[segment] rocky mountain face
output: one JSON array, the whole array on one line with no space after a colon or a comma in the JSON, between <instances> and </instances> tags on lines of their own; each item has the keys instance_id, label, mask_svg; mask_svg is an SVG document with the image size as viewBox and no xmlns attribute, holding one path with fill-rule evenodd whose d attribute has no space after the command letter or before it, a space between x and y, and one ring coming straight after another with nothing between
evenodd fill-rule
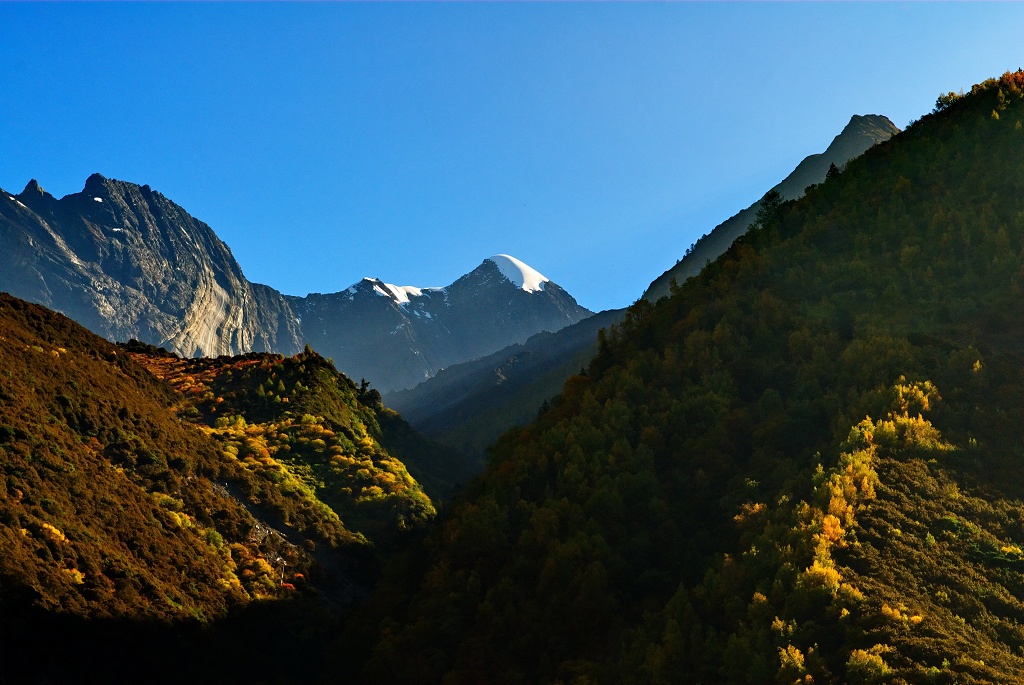
<instances>
[{"instance_id":1,"label":"rocky mountain face","mask_svg":"<svg viewBox=\"0 0 1024 685\"><path fill-rule=\"evenodd\" d=\"M431 377L443 368L490 354L509 345L522 342L540 331L557 331L592 315L560 287L514 258L499 254L483 261L478 267L445 288L423 288L391 285L376 279L364 279L345 291L327 295L313 294L303 298L288 298L300 320L304 336L313 347L332 357L340 368L354 377L366 377L383 391L409 388Z\"/></svg>"},{"instance_id":2,"label":"rocky mountain face","mask_svg":"<svg viewBox=\"0 0 1024 685\"><path fill-rule=\"evenodd\" d=\"M0 192L0 241L7 255L0 267L0 289L65 313L110 340L141 339L188 356L234 354L250 351L294 352L301 348L301 334L284 298L273 289L247 281L227 246L205 225L155 190L93 174L88 179L82 192L55 199L33 180L18 196Z\"/></svg>"},{"instance_id":3,"label":"rocky mountain face","mask_svg":"<svg viewBox=\"0 0 1024 685\"><path fill-rule=\"evenodd\" d=\"M836 136L824 152L808 156L782 181L771 189L780 193L784 201L802 198L807 187L824 181L831 165L835 164L840 170L850 160L859 156L871 147L887 140L900 131L887 117L880 115L854 115L840 134ZM709 263L725 252L738 236L744 234L754 220L761 203L758 201L717 226L695 243L691 250L677 264L655 280L644 294L644 298L652 302L669 294L672 278L681 284L688 278L695 275Z\"/></svg>"},{"instance_id":4,"label":"rocky mountain face","mask_svg":"<svg viewBox=\"0 0 1024 685\"><path fill-rule=\"evenodd\" d=\"M366 378L382 391L410 387L450 365L486 355L542 331L555 331L590 315L567 292L518 260L504 255L493 257L446 288L399 287L368 278L339 293L292 297L246 279L230 250L209 227L152 188L92 175L81 192L57 200L33 181L17 196L0 190L0 241L8 255L0 266L0 289L62 312L109 340L137 339L188 356L215 356L267 351L294 354L307 343L336 361L338 368L354 378Z\"/></svg>"}]
</instances>

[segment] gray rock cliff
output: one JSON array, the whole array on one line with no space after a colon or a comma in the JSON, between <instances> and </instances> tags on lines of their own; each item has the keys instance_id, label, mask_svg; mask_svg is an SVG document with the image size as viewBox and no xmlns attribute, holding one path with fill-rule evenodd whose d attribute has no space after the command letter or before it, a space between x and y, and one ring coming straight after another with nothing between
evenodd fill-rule
<instances>
[{"instance_id":1,"label":"gray rock cliff","mask_svg":"<svg viewBox=\"0 0 1024 685\"><path fill-rule=\"evenodd\" d=\"M0 242L8 256L0 268L0 289L60 311L112 341L135 338L171 349L188 356L234 354L250 351L295 351L301 348L301 334L283 296L272 289L248 282L227 246L208 227L162 195L146 187L93 175L87 180L83 191L57 200L32 180L18 196L0 192Z\"/></svg>"}]
</instances>

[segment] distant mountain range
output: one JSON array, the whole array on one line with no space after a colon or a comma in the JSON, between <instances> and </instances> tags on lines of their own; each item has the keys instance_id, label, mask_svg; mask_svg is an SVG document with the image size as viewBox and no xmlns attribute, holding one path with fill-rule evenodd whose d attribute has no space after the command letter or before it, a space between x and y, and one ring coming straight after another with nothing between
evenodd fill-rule
<instances>
[{"instance_id":1,"label":"distant mountain range","mask_svg":"<svg viewBox=\"0 0 1024 685\"><path fill-rule=\"evenodd\" d=\"M340 292L293 297L247 280L228 248L209 227L154 190L94 174L81 192L56 200L33 181L17 196L0 192L0 240L10 255L0 267L0 289L62 311L110 340L136 338L188 356L234 354L250 351L298 352L306 343L335 361L338 368L354 378L367 378L419 429L477 456L503 429L530 421L543 401L556 395L564 379L586 364L596 348L596 329L617 323L624 311L607 312L588 323L566 328L592 315L563 289L514 257L497 254L445 288L400 287L369 277ZM831 164L839 167L900 130L882 115L855 116L823 153L807 157L775 189L786 199L801 197L807 187L823 182ZM651 302L668 293L672 278L681 283L718 257L750 226L760 203L756 203L711 230L674 267L654 281L643 296Z\"/></svg>"},{"instance_id":2,"label":"distant mountain range","mask_svg":"<svg viewBox=\"0 0 1024 685\"><path fill-rule=\"evenodd\" d=\"M334 359L339 368L356 377L364 376L382 391L413 387L449 365L475 359L522 341L541 331L556 331L591 315L590 311L582 307L563 289L514 257L496 254L445 288L398 287L369 277L339 293L286 298L299 318L304 340Z\"/></svg>"},{"instance_id":3,"label":"distant mountain range","mask_svg":"<svg viewBox=\"0 0 1024 685\"><path fill-rule=\"evenodd\" d=\"M366 279L339 293L292 297L246 279L227 245L204 223L152 188L92 174L82 191L57 200L33 180L17 196L0 190L0 241L8 255L0 267L0 289L62 312L110 340L138 339L189 356L211 356L268 351L293 354L308 343L335 361L339 369L355 378L365 377L382 391L411 387L449 365L483 356L545 330L554 331L590 316L566 291L512 256L495 255L446 288L415 288Z\"/></svg>"}]
</instances>

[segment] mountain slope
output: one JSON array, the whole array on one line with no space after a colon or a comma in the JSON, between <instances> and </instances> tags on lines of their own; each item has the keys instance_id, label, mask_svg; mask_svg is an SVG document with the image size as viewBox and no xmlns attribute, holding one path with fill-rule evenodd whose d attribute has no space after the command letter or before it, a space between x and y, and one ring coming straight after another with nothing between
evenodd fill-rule
<instances>
[{"instance_id":1,"label":"mountain slope","mask_svg":"<svg viewBox=\"0 0 1024 685\"><path fill-rule=\"evenodd\" d=\"M824 152L808 156L782 181L772 189L780 194L784 200L798 199L803 196L806 189L825 180L829 167L834 164L841 169L849 160L858 157L873 146L890 138L900 131L888 118L880 115L854 115L840 134L836 136ZM707 264L725 252L738 236L743 234L755 220L757 211L761 203L758 201L717 226L697 241L682 259L673 267L653 281L643 296L651 302L669 294L671 281L675 279L680 285L688 278L697 274Z\"/></svg>"},{"instance_id":2,"label":"mountain slope","mask_svg":"<svg viewBox=\"0 0 1024 685\"><path fill-rule=\"evenodd\" d=\"M354 383L311 348L292 357L257 352L233 357L189 359L134 341L125 346L135 361L169 383L183 395L180 413L231 442L236 434L263 435L263 447L283 461L320 472L313 481L316 488L337 504L340 493L330 491L347 486L358 499L362 490L376 484L387 492L380 504L392 504L392 511L384 516L400 527L429 518L434 507L420 489L420 481L433 497L446 498L455 483L467 478L461 454L424 439L399 414L382 403L380 392ZM340 465L354 467L357 456L358 465L371 471L364 482L350 474L342 476ZM416 478L410 482L403 471L407 466ZM348 502L334 510L350 509L352 502ZM286 439L288 433L298 433L297 439ZM355 504L370 504L368 499Z\"/></svg>"},{"instance_id":3,"label":"mountain slope","mask_svg":"<svg viewBox=\"0 0 1024 685\"><path fill-rule=\"evenodd\" d=\"M486 448L502 433L516 425L524 425L534 418L545 402L557 395L566 379L588 364L597 350L598 331L618 322L625 312L621 310L609 310L594 315L554 333L545 332L533 336L523 343L510 346L491 355L444 369L432 378L410 389L387 394L384 399L418 430L431 437L459 449L482 465Z\"/></svg>"},{"instance_id":4,"label":"mountain slope","mask_svg":"<svg viewBox=\"0 0 1024 685\"><path fill-rule=\"evenodd\" d=\"M420 526L436 514L431 501L405 467L381 445L383 438L379 417L394 413L380 405L379 394L360 392L357 386L312 349L291 357L254 353L237 357L184 359L135 344L129 346L134 360L183 393L180 414L191 417L223 447L226 459L272 482L288 483L287 489L304 492L313 506L326 510L327 518L338 518L359 538L378 541L391 532ZM320 522L307 529L286 517L285 522L303 532L333 543ZM258 499L266 499L265 493L255 493Z\"/></svg>"},{"instance_id":5,"label":"mountain slope","mask_svg":"<svg viewBox=\"0 0 1024 685\"><path fill-rule=\"evenodd\" d=\"M420 553L394 569L359 630L370 639L366 679L373 682L1014 683L1024 667L1019 617L1024 601L1024 492L1020 477L1020 445L1024 443L1024 351L1021 347L1024 167L1018 154L1024 142L1024 71L988 81L849 164L845 172L775 211L700 274L654 305L640 300L604 341L586 376L571 377L552 409L527 428L507 433L492 450L491 464Z\"/></svg>"},{"instance_id":6,"label":"mountain slope","mask_svg":"<svg viewBox=\"0 0 1024 685\"><path fill-rule=\"evenodd\" d=\"M409 390L390 393L386 399L420 430L470 454L482 456L485 448L505 430L515 425L523 425L533 418L536 410L559 391L565 379L590 360L597 348L597 331L622 319L620 312L613 316L609 313L602 319L587 320L550 337L542 335L522 345L515 345L487 357L449 367L436 376ZM807 187L824 180L830 164L843 165L877 143L888 139L898 130L887 118L875 115L855 116L823 153L809 156L775 189L788 199L801 197ZM652 283L644 297L652 301L669 293L672 278L682 282L720 254L756 219L760 202L740 212L705 236L678 265Z\"/></svg>"},{"instance_id":7,"label":"mountain slope","mask_svg":"<svg viewBox=\"0 0 1024 685\"><path fill-rule=\"evenodd\" d=\"M292 357L255 353L238 357L185 359L141 343L114 346L61 315L0 293L0 569L0 640L5 648L2 682L126 682L159 665L146 679L157 683L213 678L219 682L286 682L313 677L324 643L345 609L371 585L386 551L434 517L434 504L395 454L407 458L442 491L452 487L443 477L461 473L450 452L427 442L381 402L379 393L351 382L311 349ZM266 652L261 643L282 638L290 647L287 655ZM182 662L167 663L199 643L206 650ZM41 634L61 641L58 657Z\"/></svg>"},{"instance_id":8,"label":"mountain slope","mask_svg":"<svg viewBox=\"0 0 1024 685\"><path fill-rule=\"evenodd\" d=\"M251 589L235 582L204 581L204 594L169 604L153 600L129 582L123 597L108 578L107 563L96 558L127 556L117 564L144 579L147 590L180 583L178 568L161 578L169 560L221 553L220 543L198 544L192 537L246 541L262 526L281 528L270 536L290 550L288 563L309 565L311 560L289 543L310 541L324 550L338 550L341 566L368 556L361 548L392 533L420 526L435 513L431 502L405 468L380 443L396 444L427 472L443 452L415 436L394 412L382 406L377 392L359 388L311 349L290 358L274 355L188 359L136 343L118 348L46 309L0 294L0 313L4 334L0 342L0 469L7 495L0 533L15 544L0 565L0 572L40 591L39 605L83 615L146 615L158 618L219 614L250 597L277 594L277 584ZM28 563L12 550L36 548L48 540L63 543L42 558L64 562L54 565ZM189 572L198 579L222 568L230 581L237 555ZM76 567L85 579L80 593L65 594L73 584L55 582L64 572L77 579ZM151 537L144 547L118 541L141 534ZM123 511L114 515L95 502L117 503ZM179 544L191 545L188 553L174 548Z\"/></svg>"},{"instance_id":9,"label":"mountain slope","mask_svg":"<svg viewBox=\"0 0 1024 685\"><path fill-rule=\"evenodd\" d=\"M329 594L340 598L303 548L292 545L261 516L289 513L298 527L311 521L299 502L280 490L267 489L259 513L229 491L259 491L261 481L223 459L219 444L174 416L175 392L129 359L128 355L64 317L0 293L0 545L0 641L4 646L3 682L127 682L142 673L152 682L169 682L203 673L229 683L253 668L269 678L281 667L305 671L319 656L307 638L294 640L295 655L268 661L243 639L247 627L274 636L288 613L301 607L312 626L329 627L318 593L282 586L282 561L289 565L288 581L298 572ZM174 657L198 642L209 647L183 663ZM240 661L232 672L222 662L229 645ZM263 605L263 618L250 610Z\"/></svg>"}]
</instances>

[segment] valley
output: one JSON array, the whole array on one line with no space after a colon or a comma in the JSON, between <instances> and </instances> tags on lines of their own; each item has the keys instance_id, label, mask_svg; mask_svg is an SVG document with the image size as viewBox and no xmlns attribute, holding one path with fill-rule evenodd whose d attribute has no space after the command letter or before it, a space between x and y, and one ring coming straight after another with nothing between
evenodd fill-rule
<instances>
[{"instance_id":1,"label":"valley","mask_svg":"<svg viewBox=\"0 0 1024 685\"><path fill-rule=\"evenodd\" d=\"M213 229L152 188L94 174L81 192L54 199L33 180L20 194L0 193L0 414L0 636L5 649L0 682L147 682L569 683L1011 683L1024 671L1024 490L1021 485L1024 251L1024 72L1017 70L947 95L902 131L880 115L855 116L822 154L812 155L758 201L709 231L627 308L593 313L555 282L513 256L496 253L445 287L398 286L368 277L339 292L296 297L250 281Z\"/></svg>"}]
</instances>

